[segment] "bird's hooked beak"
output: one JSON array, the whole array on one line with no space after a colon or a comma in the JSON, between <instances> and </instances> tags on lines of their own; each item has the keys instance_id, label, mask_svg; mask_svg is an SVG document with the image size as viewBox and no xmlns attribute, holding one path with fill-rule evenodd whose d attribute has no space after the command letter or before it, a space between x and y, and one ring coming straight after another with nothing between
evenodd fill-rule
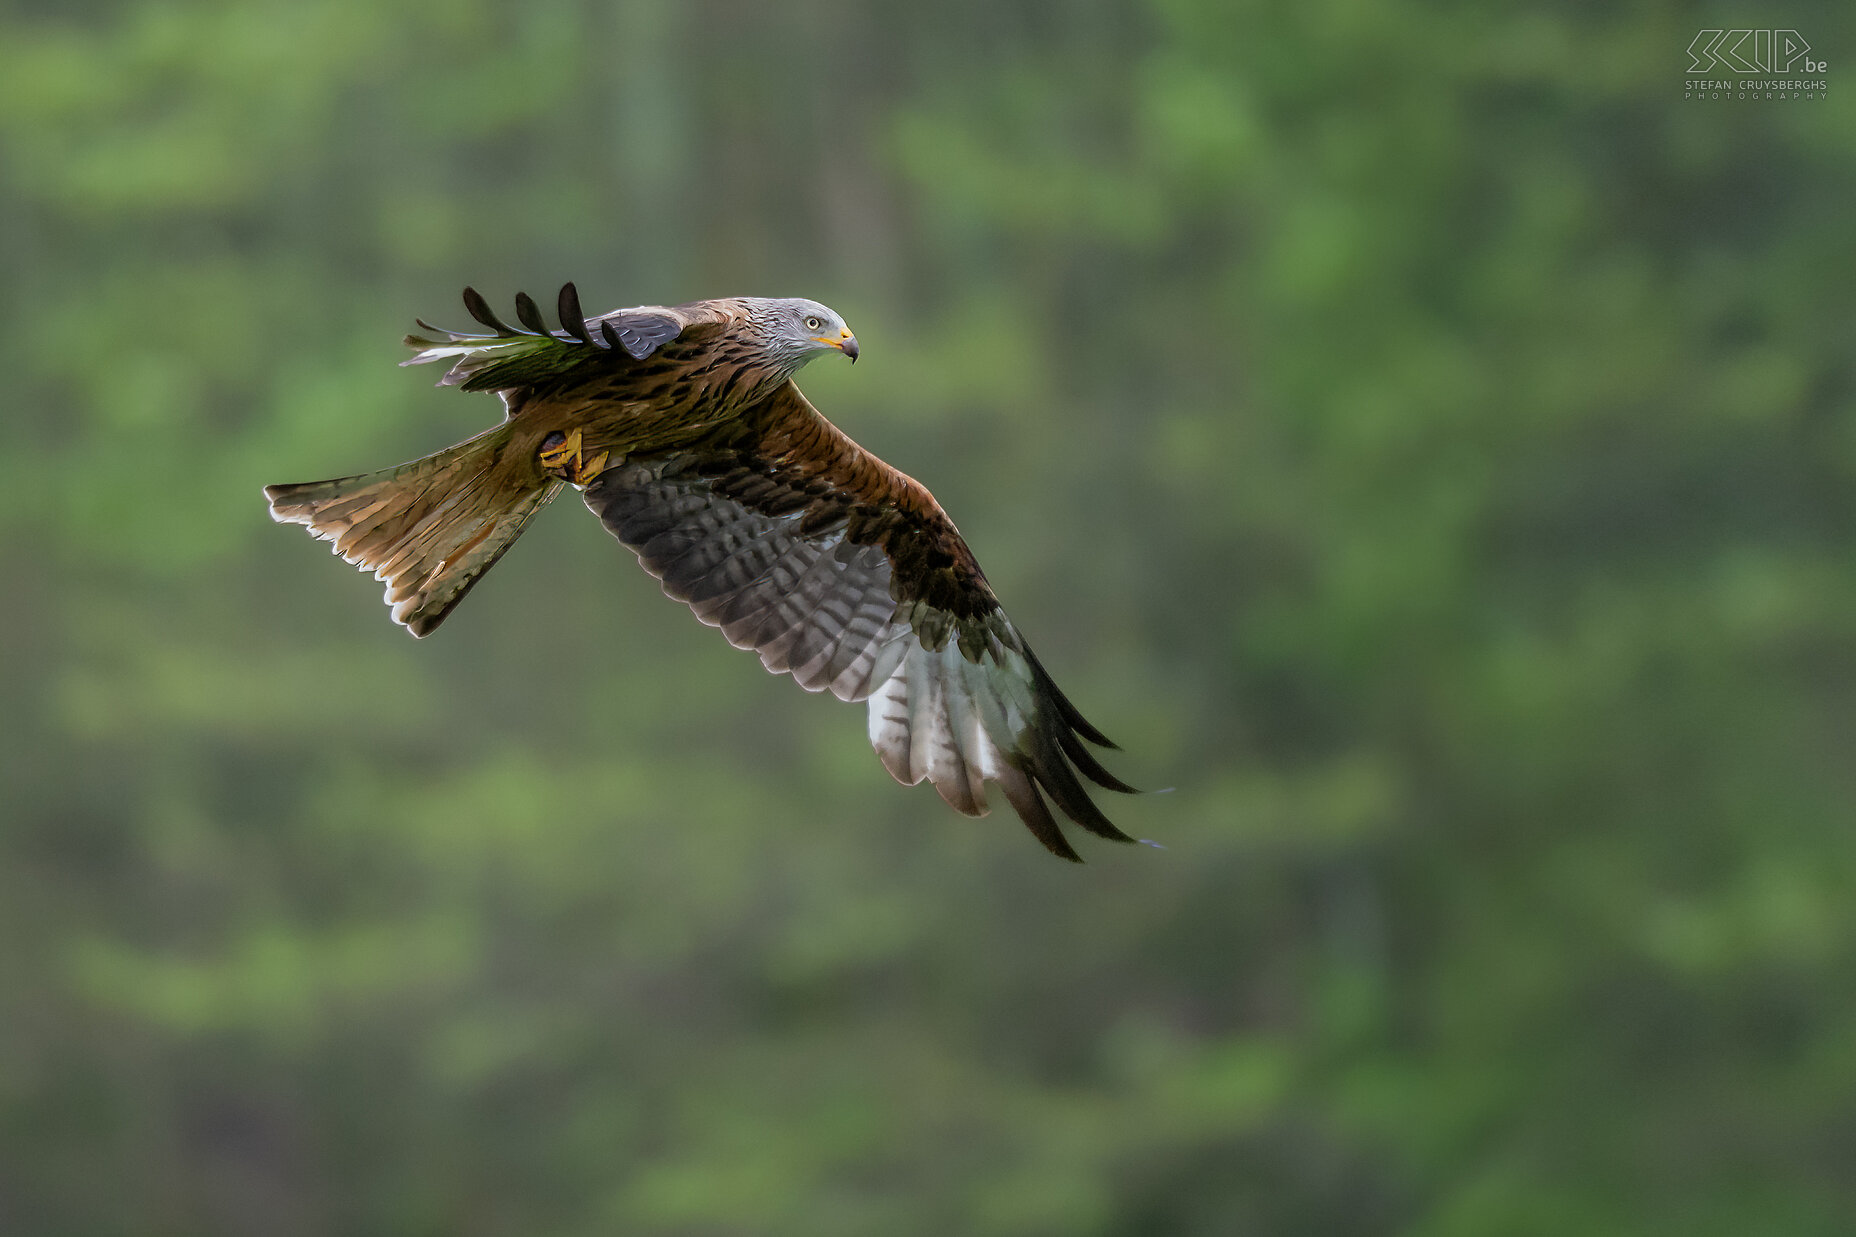
<instances>
[{"instance_id":1,"label":"bird's hooked beak","mask_svg":"<svg viewBox=\"0 0 1856 1237\"><path fill-rule=\"evenodd\" d=\"M854 364L859 355L859 346L857 340L848 327L843 327L836 338L821 336L814 337L815 342L841 350Z\"/></svg>"}]
</instances>

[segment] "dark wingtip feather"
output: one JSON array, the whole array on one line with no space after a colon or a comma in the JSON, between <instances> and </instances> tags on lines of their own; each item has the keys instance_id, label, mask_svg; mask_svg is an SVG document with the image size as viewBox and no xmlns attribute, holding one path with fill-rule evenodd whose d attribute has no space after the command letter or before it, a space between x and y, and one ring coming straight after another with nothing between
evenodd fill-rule
<instances>
[{"instance_id":1,"label":"dark wingtip feather","mask_svg":"<svg viewBox=\"0 0 1856 1237\"><path fill-rule=\"evenodd\" d=\"M515 298L516 315L521 324L531 332L538 335L547 335L551 334L534 300L525 293L517 292Z\"/></svg>"},{"instance_id":2,"label":"dark wingtip feather","mask_svg":"<svg viewBox=\"0 0 1856 1237\"><path fill-rule=\"evenodd\" d=\"M1067 841L1043 800L1032 777L1016 766L1010 766L1008 776L1002 773L997 780L1008 801L1037 840L1055 856L1081 864L1082 858Z\"/></svg>"},{"instance_id":3,"label":"dark wingtip feather","mask_svg":"<svg viewBox=\"0 0 1856 1237\"><path fill-rule=\"evenodd\" d=\"M1120 746L1087 721L1063 692L1051 684L1054 700L1064 720L1072 730L1090 743L1108 750L1120 751Z\"/></svg>"},{"instance_id":4,"label":"dark wingtip feather","mask_svg":"<svg viewBox=\"0 0 1856 1237\"><path fill-rule=\"evenodd\" d=\"M605 346L613 350L624 350L624 344L610 321L601 321L599 325L600 329L600 334L605 342Z\"/></svg>"},{"instance_id":5,"label":"dark wingtip feather","mask_svg":"<svg viewBox=\"0 0 1856 1237\"><path fill-rule=\"evenodd\" d=\"M1103 788L1125 794L1140 794L1139 790L1116 777L1101 764L1078 739L1071 729L1064 727L1059 730L1059 739L1063 752L1084 776Z\"/></svg>"},{"instance_id":6,"label":"dark wingtip feather","mask_svg":"<svg viewBox=\"0 0 1856 1237\"><path fill-rule=\"evenodd\" d=\"M1111 750L1120 750L1119 746L1109 739L1086 720L1077 708L1057 686L1034 652L1027 646L1023 651L1033 669L1037 687L1041 693L1047 695L1069 727L1083 738L1096 745Z\"/></svg>"},{"instance_id":7,"label":"dark wingtip feather","mask_svg":"<svg viewBox=\"0 0 1856 1237\"><path fill-rule=\"evenodd\" d=\"M557 312L563 330L583 343L591 344L592 342L574 283L570 281L563 284L558 295Z\"/></svg>"},{"instance_id":8,"label":"dark wingtip feather","mask_svg":"<svg viewBox=\"0 0 1856 1237\"><path fill-rule=\"evenodd\" d=\"M1030 761L1037 783L1069 820L1093 834L1113 841L1130 842L1134 840L1113 825L1089 796L1088 792L1065 761L1056 744L1049 735L1032 731Z\"/></svg>"},{"instance_id":9,"label":"dark wingtip feather","mask_svg":"<svg viewBox=\"0 0 1856 1237\"><path fill-rule=\"evenodd\" d=\"M473 287L467 286L463 289L462 298L466 308L472 318L496 332L499 337L512 335L518 333L499 319L487 302Z\"/></svg>"}]
</instances>

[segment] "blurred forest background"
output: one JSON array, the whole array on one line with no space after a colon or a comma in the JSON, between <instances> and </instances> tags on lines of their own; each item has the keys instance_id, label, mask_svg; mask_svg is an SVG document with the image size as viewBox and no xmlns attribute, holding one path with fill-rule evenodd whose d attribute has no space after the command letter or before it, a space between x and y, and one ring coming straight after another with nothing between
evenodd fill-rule
<instances>
[{"instance_id":1,"label":"blurred forest background","mask_svg":"<svg viewBox=\"0 0 1856 1237\"><path fill-rule=\"evenodd\" d=\"M0 1231L31 1236L981 1234L1846 1235L1856 1228L1856 94L1843 7L1104 0L911 4L430 0L16 0L0 11L0 354L9 387L0 430ZM396 366L413 316L464 326L459 287L547 296L569 278L590 309L742 293L821 298L859 331L863 364L813 366L802 383L830 417L938 493L1057 678L1123 748L1117 772L1176 793L1110 803L1117 821L1168 850L1088 845L1085 868L1051 860L1008 814L972 822L889 780L865 743L862 710L800 692L673 605L569 495L432 639L418 644L390 625L375 584L265 513L260 485L373 469L462 439L500 411ZM1794 25L1831 64L1822 100L1684 103L1685 49L1702 26Z\"/></svg>"}]
</instances>

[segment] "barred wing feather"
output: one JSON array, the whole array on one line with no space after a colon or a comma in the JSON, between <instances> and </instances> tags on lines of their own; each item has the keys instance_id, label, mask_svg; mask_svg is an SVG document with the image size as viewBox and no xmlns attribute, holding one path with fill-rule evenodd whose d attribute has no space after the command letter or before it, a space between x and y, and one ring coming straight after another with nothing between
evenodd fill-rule
<instances>
[{"instance_id":1,"label":"barred wing feather","mask_svg":"<svg viewBox=\"0 0 1856 1237\"><path fill-rule=\"evenodd\" d=\"M989 812L985 783L994 782L1033 834L1054 854L1078 861L1046 803L1046 796L1069 820L1102 837L1129 842L1090 798L1082 778L1116 791L1131 792L1090 754L1083 741L1111 747L1057 688L998 604L951 523L920 487L855 446L791 390L781 414L817 418L818 426L760 424L756 435L609 468L584 491L587 504L665 589L738 647L756 650L766 668L846 701L868 700L870 740L886 769L903 785L927 780L954 809L975 817ZM821 449L799 459L790 447L797 440Z\"/></svg>"},{"instance_id":2,"label":"barred wing feather","mask_svg":"<svg viewBox=\"0 0 1856 1237\"><path fill-rule=\"evenodd\" d=\"M633 550L670 597L688 604L701 621L719 628L736 647L757 650L769 672L790 673L809 691L827 690L846 702L862 700L901 660L909 627L895 620L895 604L888 599L889 565L881 550L844 541L842 528L826 535L802 535L802 513L765 514L715 492L709 481L681 462L660 460L611 468L585 490L586 502L618 540Z\"/></svg>"}]
</instances>

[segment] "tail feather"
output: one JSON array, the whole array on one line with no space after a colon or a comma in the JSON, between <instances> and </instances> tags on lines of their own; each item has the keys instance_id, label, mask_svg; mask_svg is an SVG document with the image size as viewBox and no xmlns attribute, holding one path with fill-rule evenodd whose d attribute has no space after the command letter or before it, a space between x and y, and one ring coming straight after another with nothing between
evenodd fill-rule
<instances>
[{"instance_id":1,"label":"tail feather","mask_svg":"<svg viewBox=\"0 0 1856 1237\"><path fill-rule=\"evenodd\" d=\"M516 539L532 517L556 495L562 484L536 471L497 467L510 436L507 422L471 440L422 459L379 472L318 482L266 486L265 493L274 520L305 525L314 537L332 542L334 551L386 583L385 598L394 619L418 638L430 634Z\"/></svg>"}]
</instances>

